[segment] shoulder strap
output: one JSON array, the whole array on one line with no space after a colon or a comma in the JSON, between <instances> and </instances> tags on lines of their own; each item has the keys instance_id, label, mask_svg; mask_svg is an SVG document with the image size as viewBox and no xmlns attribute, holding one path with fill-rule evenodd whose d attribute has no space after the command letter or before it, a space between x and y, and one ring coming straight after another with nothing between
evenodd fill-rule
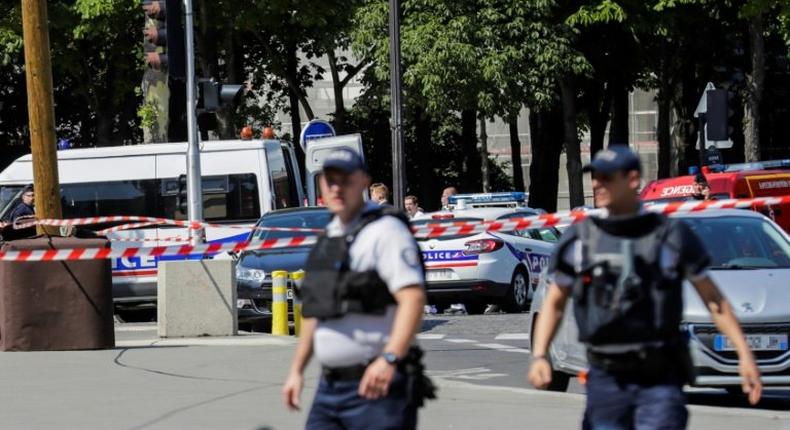
<instances>
[{"instance_id":1,"label":"shoulder strap","mask_svg":"<svg viewBox=\"0 0 790 430\"><path fill-rule=\"evenodd\" d=\"M360 231L373 222L385 216L391 216L399 220L410 229L410 222L407 216L402 212L391 206L382 206L380 207L363 213L359 221L350 232L346 233L347 243L351 244L356 238Z\"/></svg>"}]
</instances>

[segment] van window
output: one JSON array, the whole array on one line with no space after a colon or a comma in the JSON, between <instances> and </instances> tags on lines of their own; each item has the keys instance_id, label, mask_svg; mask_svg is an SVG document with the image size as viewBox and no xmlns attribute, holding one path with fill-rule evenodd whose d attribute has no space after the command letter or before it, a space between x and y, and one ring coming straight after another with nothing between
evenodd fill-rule
<instances>
[{"instance_id":1,"label":"van window","mask_svg":"<svg viewBox=\"0 0 790 430\"><path fill-rule=\"evenodd\" d=\"M274 195L274 208L279 209L299 206L297 190L292 177L289 173L288 165L285 158L282 150L277 151L267 152L267 158L269 171L272 182L272 186Z\"/></svg>"},{"instance_id":2,"label":"van window","mask_svg":"<svg viewBox=\"0 0 790 430\"><path fill-rule=\"evenodd\" d=\"M202 178L203 204L203 218L208 221L257 220L260 216L260 206L257 179L254 173L222 176L210 176ZM176 177L163 180L161 191L162 217L180 220L187 219L188 214L177 210L177 194L178 186Z\"/></svg>"},{"instance_id":3,"label":"van window","mask_svg":"<svg viewBox=\"0 0 790 430\"><path fill-rule=\"evenodd\" d=\"M0 186L0 216L4 215L6 212L11 210L11 206L16 203L15 198L20 191L24 188L20 185L10 185L8 186Z\"/></svg>"},{"instance_id":4,"label":"van window","mask_svg":"<svg viewBox=\"0 0 790 430\"><path fill-rule=\"evenodd\" d=\"M177 178L119 181L96 183L66 184L61 185L62 206L64 218L75 218L99 216L132 215L160 217L181 220L187 219L187 214L177 210L176 204L178 188ZM260 216L260 207L257 181L254 173L244 174L202 177L204 219L211 221L222 221L257 220Z\"/></svg>"},{"instance_id":5,"label":"van window","mask_svg":"<svg viewBox=\"0 0 790 430\"><path fill-rule=\"evenodd\" d=\"M283 152L286 169L288 175L291 192L290 197L291 203L291 207L296 207L301 206L302 202L299 201L298 197L299 191L305 191L303 190L298 190L297 182L296 180L298 172L295 172L294 169L295 164L288 149L283 148Z\"/></svg>"},{"instance_id":6,"label":"van window","mask_svg":"<svg viewBox=\"0 0 790 430\"><path fill-rule=\"evenodd\" d=\"M64 218L76 218L98 216L131 215L158 216L157 197L159 190L157 180L120 181L96 183L66 184L61 185L61 201Z\"/></svg>"}]
</instances>

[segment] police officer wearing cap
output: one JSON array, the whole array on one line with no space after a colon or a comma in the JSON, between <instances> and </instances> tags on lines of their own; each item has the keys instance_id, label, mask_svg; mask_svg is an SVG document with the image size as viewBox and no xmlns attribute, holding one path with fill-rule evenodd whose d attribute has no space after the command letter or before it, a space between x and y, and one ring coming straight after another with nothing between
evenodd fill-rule
<instances>
[{"instance_id":1,"label":"police officer wearing cap","mask_svg":"<svg viewBox=\"0 0 790 430\"><path fill-rule=\"evenodd\" d=\"M719 331L727 336L736 348L743 390L753 405L759 401L762 387L759 371L730 305L709 276L707 269L710 260L699 240L685 223L643 210L637 193L642 178L639 158L624 144L597 153L585 170L592 172L592 184L597 204L605 208L603 215L586 219L565 232L552 257L549 270L553 280L548 288L535 328L532 361L527 378L536 388L547 389L553 380L549 346L566 309L566 301L571 297L580 340L586 347L589 366L586 388L587 400L583 429L684 429L687 424L686 400L682 387L693 380L693 371L685 335L681 330L683 302L682 282L688 279L707 306Z\"/></svg>"},{"instance_id":2,"label":"police officer wearing cap","mask_svg":"<svg viewBox=\"0 0 790 430\"><path fill-rule=\"evenodd\" d=\"M303 302L304 323L289 375L282 392L286 407L299 410L304 370L313 354L321 365L321 380L306 423L308 429L408 429L417 427L417 408L421 403L412 390L423 381L412 379L416 367L421 374L419 357L415 357L415 336L420 326L425 298L423 269L418 247L403 215L392 208L364 201L363 193L371 183L363 161L355 151L340 149L329 155L324 163L319 185L325 204L334 216L310 253L306 266L306 276L299 294Z\"/></svg>"}]
</instances>

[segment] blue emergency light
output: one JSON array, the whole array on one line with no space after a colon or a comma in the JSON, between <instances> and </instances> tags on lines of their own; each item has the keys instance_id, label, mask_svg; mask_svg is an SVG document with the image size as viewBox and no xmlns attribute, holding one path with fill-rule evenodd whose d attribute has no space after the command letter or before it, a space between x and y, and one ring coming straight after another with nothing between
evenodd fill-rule
<instances>
[{"instance_id":1,"label":"blue emergency light","mask_svg":"<svg viewBox=\"0 0 790 430\"><path fill-rule=\"evenodd\" d=\"M514 202L519 203L525 203L527 199L528 194L524 192L499 192L495 193L485 193L463 194L451 195L448 200L449 204L454 205L460 200L464 200L468 204L504 203Z\"/></svg>"},{"instance_id":2,"label":"blue emergency light","mask_svg":"<svg viewBox=\"0 0 790 430\"><path fill-rule=\"evenodd\" d=\"M744 163L725 165L722 170L724 172L734 172L745 171L762 170L785 169L790 168L790 159L784 159L780 160L774 160Z\"/></svg>"}]
</instances>

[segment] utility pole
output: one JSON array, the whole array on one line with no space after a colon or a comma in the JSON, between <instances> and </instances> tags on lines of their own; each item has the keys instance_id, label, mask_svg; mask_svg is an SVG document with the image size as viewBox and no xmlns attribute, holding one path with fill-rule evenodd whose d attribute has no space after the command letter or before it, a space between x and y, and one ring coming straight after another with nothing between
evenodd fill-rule
<instances>
[{"instance_id":1,"label":"utility pole","mask_svg":"<svg viewBox=\"0 0 790 430\"><path fill-rule=\"evenodd\" d=\"M46 0L22 0L22 13L28 108L36 208L37 218L62 219L61 200L57 160L52 75L48 26L47 5ZM39 234L47 233L54 234L59 230L52 227L46 229L39 225L37 229Z\"/></svg>"},{"instance_id":2,"label":"utility pole","mask_svg":"<svg viewBox=\"0 0 790 430\"><path fill-rule=\"evenodd\" d=\"M400 0L389 0L389 27L390 49L391 93L391 121L392 139L393 205L401 211L404 207L404 200L405 178L403 170L403 141L402 118L401 85L400 36Z\"/></svg>"},{"instance_id":3,"label":"utility pole","mask_svg":"<svg viewBox=\"0 0 790 430\"><path fill-rule=\"evenodd\" d=\"M190 223L201 222L203 213L201 172L198 127L196 112L197 105L194 58L194 37L193 14L193 0L184 0L185 10L186 70L186 85L187 101L186 105L188 138L187 163L187 189L189 206L188 215ZM205 242L204 229L190 229L191 244L196 245Z\"/></svg>"}]
</instances>

